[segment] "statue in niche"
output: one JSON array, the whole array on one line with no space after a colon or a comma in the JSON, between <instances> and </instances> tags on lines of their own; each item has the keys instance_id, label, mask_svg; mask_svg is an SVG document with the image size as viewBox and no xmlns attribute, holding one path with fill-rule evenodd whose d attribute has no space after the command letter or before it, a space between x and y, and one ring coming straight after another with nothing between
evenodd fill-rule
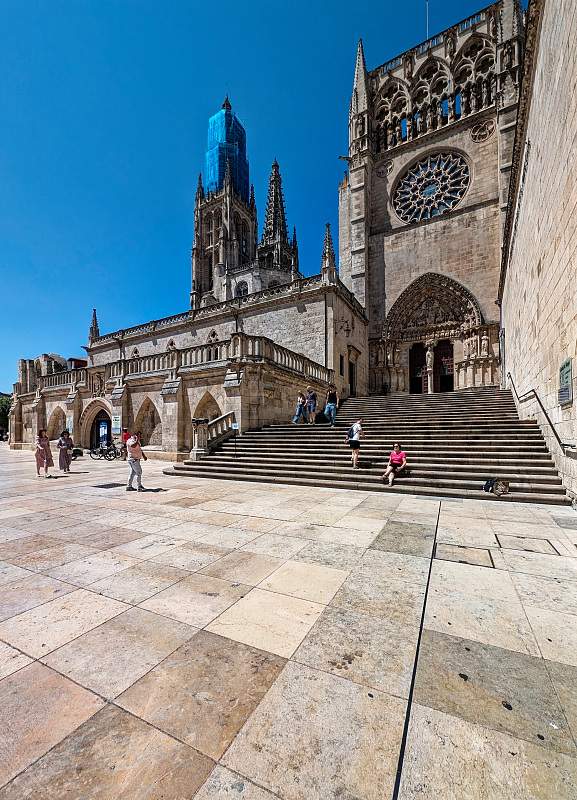
<instances>
[{"instance_id":1,"label":"statue in niche","mask_svg":"<svg viewBox=\"0 0 577 800\"><path fill-rule=\"evenodd\" d=\"M463 344L463 354L464 360L468 360L470 356L470 344L469 339L464 339Z\"/></svg>"},{"instance_id":2,"label":"statue in niche","mask_svg":"<svg viewBox=\"0 0 577 800\"><path fill-rule=\"evenodd\" d=\"M472 337L469 342L469 357L472 359L476 357L477 355L477 339L476 337Z\"/></svg>"},{"instance_id":3,"label":"statue in niche","mask_svg":"<svg viewBox=\"0 0 577 800\"><path fill-rule=\"evenodd\" d=\"M426 352L426 366L428 371L432 370L433 369L434 359L434 354L433 350L431 346L429 346Z\"/></svg>"},{"instance_id":4,"label":"statue in niche","mask_svg":"<svg viewBox=\"0 0 577 800\"><path fill-rule=\"evenodd\" d=\"M482 335L481 344L481 356L486 357L489 355L489 338L486 332Z\"/></svg>"},{"instance_id":5,"label":"statue in niche","mask_svg":"<svg viewBox=\"0 0 577 800\"><path fill-rule=\"evenodd\" d=\"M356 138L359 138L363 136L365 132L365 121L363 115L359 115L356 119L355 126L355 130Z\"/></svg>"}]
</instances>

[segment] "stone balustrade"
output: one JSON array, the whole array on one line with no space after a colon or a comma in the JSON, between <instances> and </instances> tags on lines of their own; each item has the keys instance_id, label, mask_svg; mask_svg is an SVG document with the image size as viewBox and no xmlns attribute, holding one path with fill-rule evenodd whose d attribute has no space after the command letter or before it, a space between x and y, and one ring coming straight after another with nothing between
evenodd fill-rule
<instances>
[{"instance_id":1,"label":"stone balustrade","mask_svg":"<svg viewBox=\"0 0 577 800\"><path fill-rule=\"evenodd\" d=\"M73 386L78 383L82 383L86 381L86 369L81 369L65 370L48 375L42 376L38 379L38 386L41 390L69 386Z\"/></svg>"}]
</instances>

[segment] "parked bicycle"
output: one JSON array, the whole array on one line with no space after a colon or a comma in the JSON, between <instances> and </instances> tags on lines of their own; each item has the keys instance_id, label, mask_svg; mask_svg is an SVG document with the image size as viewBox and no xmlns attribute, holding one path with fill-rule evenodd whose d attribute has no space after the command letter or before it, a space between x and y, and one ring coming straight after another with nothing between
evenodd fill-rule
<instances>
[{"instance_id":1,"label":"parked bicycle","mask_svg":"<svg viewBox=\"0 0 577 800\"><path fill-rule=\"evenodd\" d=\"M96 460L105 459L111 461L121 457L121 451L114 442L109 445L101 445L90 450L90 457Z\"/></svg>"}]
</instances>

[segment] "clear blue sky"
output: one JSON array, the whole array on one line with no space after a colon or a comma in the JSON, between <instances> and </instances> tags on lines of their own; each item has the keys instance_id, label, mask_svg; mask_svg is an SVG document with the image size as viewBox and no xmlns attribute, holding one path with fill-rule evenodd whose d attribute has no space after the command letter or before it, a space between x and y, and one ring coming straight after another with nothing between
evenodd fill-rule
<instances>
[{"instance_id":1,"label":"clear blue sky","mask_svg":"<svg viewBox=\"0 0 577 800\"><path fill-rule=\"evenodd\" d=\"M52 352L82 357L93 305L97 308L102 332L175 313L188 308L194 191L204 155L207 120L229 93L234 109L246 127L251 174L262 224L269 167L276 156L281 166L289 225L297 224L302 270L309 275L319 270L324 222L331 221L336 236L337 188L344 166L337 156L346 152L348 108L357 39L362 35L369 69L425 39L425 0L375 0L289 2L280 0L200 2L189 0L2 0L0 35L0 265L2 300L0 308L0 391L9 391L15 378L17 358ZM430 34L440 31L486 4L479 0L430 0Z\"/></svg>"}]
</instances>

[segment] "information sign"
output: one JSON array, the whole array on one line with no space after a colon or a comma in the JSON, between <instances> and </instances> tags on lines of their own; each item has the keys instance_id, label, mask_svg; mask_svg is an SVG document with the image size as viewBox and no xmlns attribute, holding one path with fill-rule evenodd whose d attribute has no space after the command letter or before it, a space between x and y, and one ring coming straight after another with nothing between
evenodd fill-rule
<instances>
[{"instance_id":1,"label":"information sign","mask_svg":"<svg viewBox=\"0 0 577 800\"><path fill-rule=\"evenodd\" d=\"M112 435L120 435L121 431L121 419L120 415L112 415Z\"/></svg>"},{"instance_id":2,"label":"information sign","mask_svg":"<svg viewBox=\"0 0 577 800\"><path fill-rule=\"evenodd\" d=\"M559 372L559 382L558 401L560 405L567 405L573 403L572 371L572 359L566 359L561 365Z\"/></svg>"}]
</instances>

